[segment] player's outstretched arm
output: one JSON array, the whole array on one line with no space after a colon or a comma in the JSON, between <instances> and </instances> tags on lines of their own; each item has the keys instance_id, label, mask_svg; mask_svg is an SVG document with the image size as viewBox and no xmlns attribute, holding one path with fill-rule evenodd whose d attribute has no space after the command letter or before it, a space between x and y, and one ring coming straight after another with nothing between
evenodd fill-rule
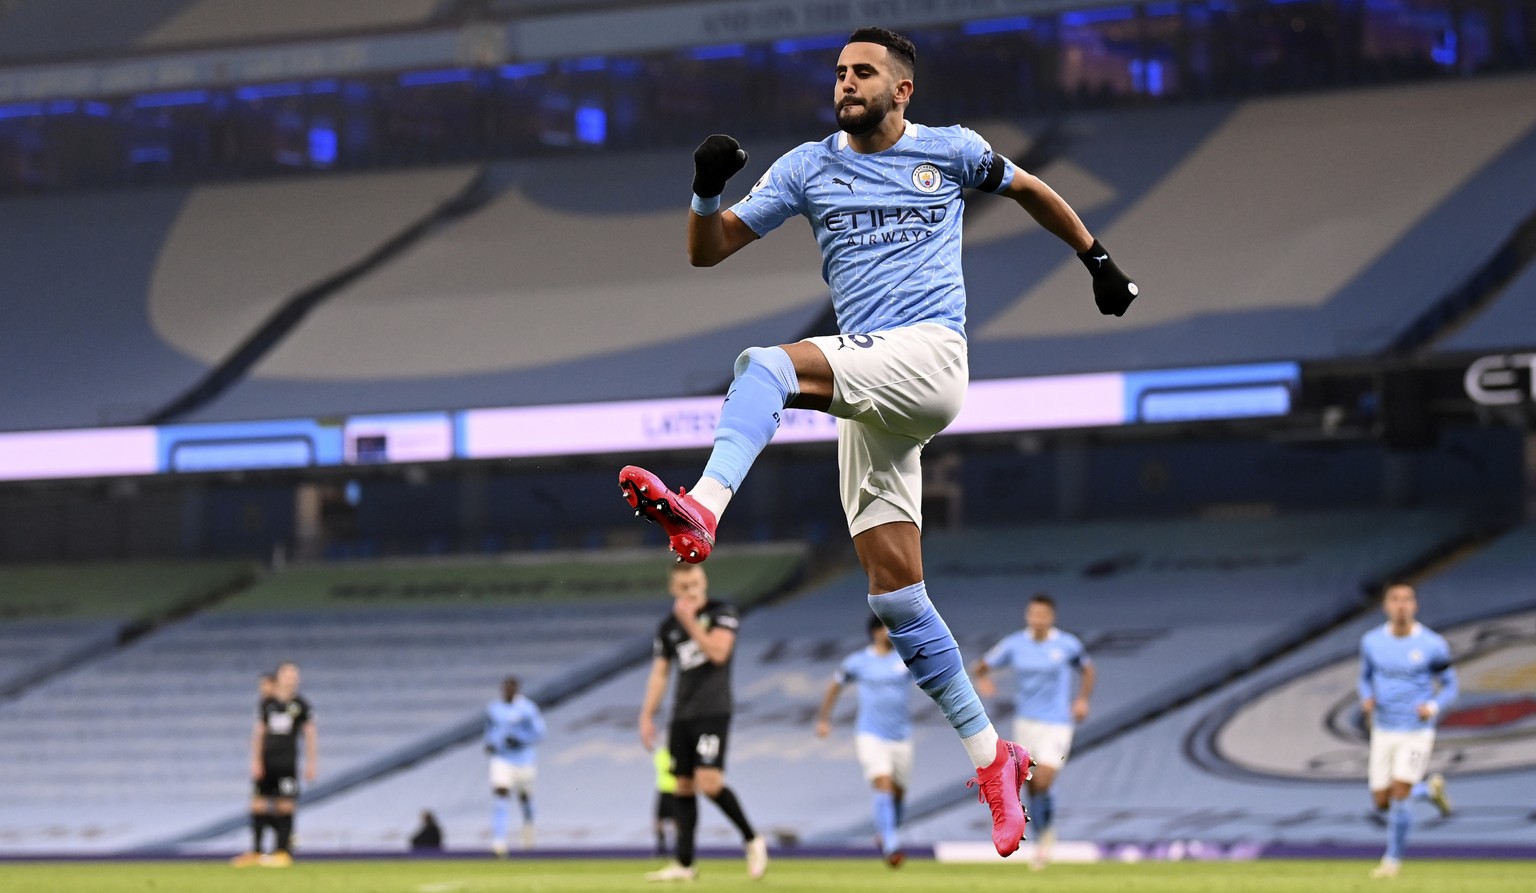
<instances>
[{"instance_id":1,"label":"player's outstretched arm","mask_svg":"<svg viewBox=\"0 0 1536 893\"><path fill-rule=\"evenodd\" d=\"M1095 239L1069 204L1049 186L1037 177L1020 170L1001 193L1013 199L1043 227L1069 245L1077 254L1092 276L1095 301L1100 312L1106 315L1122 316L1139 293L1137 284L1120 270L1103 246Z\"/></svg>"},{"instance_id":2,"label":"player's outstretched arm","mask_svg":"<svg viewBox=\"0 0 1536 893\"><path fill-rule=\"evenodd\" d=\"M305 751L305 775L306 781L313 782L318 774L318 733L316 724L312 718L304 727Z\"/></svg>"},{"instance_id":3,"label":"player's outstretched arm","mask_svg":"<svg viewBox=\"0 0 1536 893\"><path fill-rule=\"evenodd\" d=\"M547 734L547 725L542 713L536 705L532 705L528 721L529 730L525 737L527 744L536 744L544 740Z\"/></svg>"},{"instance_id":4,"label":"player's outstretched arm","mask_svg":"<svg viewBox=\"0 0 1536 893\"><path fill-rule=\"evenodd\" d=\"M1083 661L1080 666L1081 674L1078 691L1071 708L1074 721L1080 723L1085 720L1089 712L1091 699L1096 683L1097 672L1095 663L1088 661Z\"/></svg>"},{"instance_id":5,"label":"player's outstretched arm","mask_svg":"<svg viewBox=\"0 0 1536 893\"><path fill-rule=\"evenodd\" d=\"M482 735L482 742L484 750L487 755L495 754L497 747L497 738L499 731L497 724L488 707L484 719Z\"/></svg>"},{"instance_id":6,"label":"player's outstretched arm","mask_svg":"<svg viewBox=\"0 0 1536 893\"><path fill-rule=\"evenodd\" d=\"M253 780L258 781L262 779L263 775L262 744L263 744L264 726L259 719L254 725L251 740L251 753L250 772Z\"/></svg>"},{"instance_id":7,"label":"player's outstretched arm","mask_svg":"<svg viewBox=\"0 0 1536 893\"><path fill-rule=\"evenodd\" d=\"M996 683L992 676L990 667L985 657L973 661L970 674L975 688L980 696L989 698L995 696L997 692Z\"/></svg>"},{"instance_id":8,"label":"player's outstretched arm","mask_svg":"<svg viewBox=\"0 0 1536 893\"><path fill-rule=\"evenodd\" d=\"M756 234L731 211L720 212L720 196L728 179L743 168L749 155L733 137L714 133L695 150L695 174L693 182L693 198L687 230L687 247L690 264L694 266L713 266L757 238Z\"/></svg>"},{"instance_id":9,"label":"player's outstretched arm","mask_svg":"<svg viewBox=\"0 0 1536 893\"><path fill-rule=\"evenodd\" d=\"M834 680L829 685L819 709L816 724L815 733L818 738L826 738L830 732L830 721L833 708L840 694L842 687L840 683Z\"/></svg>"},{"instance_id":10,"label":"player's outstretched arm","mask_svg":"<svg viewBox=\"0 0 1536 893\"><path fill-rule=\"evenodd\" d=\"M655 733L654 718L667 689L670 662L667 658L658 656L653 659L652 669L648 678L638 721L639 734L643 747L648 751L653 750L655 745Z\"/></svg>"},{"instance_id":11,"label":"player's outstretched arm","mask_svg":"<svg viewBox=\"0 0 1536 893\"><path fill-rule=\"evenodd\" d=\"M1432 715L1438 715L1451 705L1459 695L1459 683L1456 671L1448 660L1435 668L1435 677L1438 684L1438 692L1430 703L1434 705L1432 709Z\"/></svg>"}]
</instances>

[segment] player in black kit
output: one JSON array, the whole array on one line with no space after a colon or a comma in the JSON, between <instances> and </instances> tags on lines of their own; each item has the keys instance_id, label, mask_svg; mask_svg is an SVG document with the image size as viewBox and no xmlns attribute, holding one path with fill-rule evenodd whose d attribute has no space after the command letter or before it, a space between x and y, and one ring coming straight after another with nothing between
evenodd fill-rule
<instances>
[{"instance_id":1,"label":"player in black kit","mask_svg":"<svg viewBox=\"0 0 1536 893\"><path fill-rule=\"evenodd\" d=\"M653 647L654 660L639 718L639 734L647 751L656 745L654 718L668 687L671 665L675 660L678 670L672 717L668 732L668 744L677 785L673 812L677 829L676 862L645 876L652 881L691 881L697 876L693 866L698 813L696 791L710 797L743 835L749 876L755 879L764 875L768 859L766 841L754 831L733 791L724 785L724 770L732 708L731 665L739 622L736 608L728 603L708 600L706 574L699 565L678 564L672 568L669 587L674 600L673 613L660 626Z\"/></svg>"},{"instance_id":2,"label":"player in black kit","mask_svg":"<svg viewBox=\"0 0 1536 893\"><path fill-rule=\"evenodd\" d=\"M316 776L318 755L317 730L311 705L297 692L300 679L298 667L291 661L278 666L271 695L262 700L252 736L251 767L254 789L251 804L251 822L254 846L251 852L236 857L232 863L237 867L256 865L283 867L290 866L295 807L299 789L298 741L301 734L304 740L304 780L312 783ZM273 827L276 840L273 852L264 856L261 852L263 828Z\"/></svg>"}]
</instances>

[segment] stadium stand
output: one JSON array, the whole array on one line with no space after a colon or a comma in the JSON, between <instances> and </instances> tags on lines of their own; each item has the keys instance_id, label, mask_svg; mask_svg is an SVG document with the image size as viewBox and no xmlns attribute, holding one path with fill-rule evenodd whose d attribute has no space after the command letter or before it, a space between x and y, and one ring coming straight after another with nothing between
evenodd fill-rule
<instances>
[{"instance_id":1,"label":"stadium stand","mask_svg":"<svg viewBox=\"0 0 1536 893\"><path fill-rule=\"evenodd\" d=\"M1536 206L1536 81L1527 76L1086 116L1058 125L1045 149L1031 143L1039 128L978 124L1000 150L1021 157L1038 148L1040 174L1063 190L1157 299L1126 321L1108 325L1092 309L1077 262L1019 212L985 196L973 199L967 236L973 378L1259 360L1358 357L1384 350L1403 327L1466 279ZM687 268L676 197L687 180L687 153L614 153L596 168L583 158L497 163L484 174L489 200L339 284L234 374L228 390L177 412L190 422L661 396L721 391L736 352L746 345L792 341L822 326L827 303L812 241L798 220L717 272ZM138 421L190 388L304 288L336 275L474 181L475 168L457 168L6 202L3 211L24 224L0 252L25 298L3 338L44 387L12 391L0 403L5 427L17 429ZM737 189L791 144L763 143ZM83 317L103 323L87 331L72 324Z\"/></svg>"},{"instance_id":2,"label":"stadium stand","mask_svg":"<svg viewBox=\"0 0 1536 893\"><path fill-rule=\"evenodd\" d=\"M1385 832L1371 819L1364 779L1365 742L1353 693L1360 635L1383 621L1374 602L1355 618L1267 666L1073 760L1056 786L1061 839L1152 841L1273 841L1298 847L1380 846ZM1421 818L1411 846L1457 845L1489 846L1529 843L1533 828L1529 794L1536 782L1531 669L1536 666L1536 600L1529 583L1536 571L1536 525L1527 525L1504 536L1487 549L1419 583L1420 621L1447 636L1456 655L1462 695L1443 719L1431 767L1446 773L1456 810L1448 820ZM976 836L975 814L960 807L923 823L914 831L932 839L961 840ZM1100 684L1110 686L1113 670L1105 665ZM1273 609L1289 611L1295 602L1288 598Z\"/></svg>"},{"instance_id":3,"label":"stadium stand","mask_svg":"<svg viewBox=\"0 0 1536 893\"><path fill-rule=\"evenodd\" d=\"M447 168L429 172L352 176L300 182L289 181L10 200L0 203L0 213L13 223L13 236L0 245L0 264L7 276L7 324L0 331L0 348L13 375L31 386L7 389L0 397L0 427L15 430L135 423L194 384L297 291L344 268L469 184L473 169Z\"/></svg>"},{"instance_id":4,"label":"stadium stand","mask_svg":"<svg viewBox=\"0 0 1536 893\"><path fill-rule=\"evenodd\" d=\"M254 4L231 0L136 0L132 3L102 3L91 0L19 0L0 7L0 64L87 57L100 55L117 56L141 51L257 42L278 39L309 38L428 25L439 14L455 6L457 0L372 0L366 3L315 3L304 0L274 0Z\"/></svg>"},{"instance_id":5,"label":"stadium stand","mask_svg":"<svg viewBox=\"0 0 1536 893\"><path fill-rule=\"evenodd\" d=\"M0 7L0 63L14 63L45 59L78 57L104 53L121 53L137 40L193 4L196 0L139 0L135 2L103 4L94 0L21 0Z\"/></svg>"},{"instance_id":6,"label":"stadium stand","mask_svg":"<svg viewBox=\"0 0 1536 893\"><path fill-rule=\"evenodd\" d=\"M438 11L453 4L456 0L372 0L366 3L316 3L305 0L270 0L256 4L233 0L195 0L164 20L137 40L137 48L157 48L179 45L203 45L244 42L294 36L323 36L334 33L359 32L425 24Z\"/></svg>"},{"instance_id":7,"label":"stadium stand","mask_svg":"<svg viewBox=\"0 0 1536 893\"><path fill-rule=\"evenodd\" d=\"M133 564L17 566L0 569L0 674L0 700L13 697L47 676L110 652L119 642L139 632L173 612L191 609L196 603L238 583L249 572L240 562L182 563L146 562Z\"/></svg>"},{"instance_id":8,"label":"stadium stand","mask_svg":"<svg viewBox=\"0 0 1536 893\"><path fill-rule=\"evenodd\" d=\"M1076 262L1023 215L985 196L973 199L967 238L973 378L1262 360L1355 357L1382 351L1405 325L1467 278L1536 204L1536 79L1509 78L1082 117L1062 126L1065 148L1056 148L1038 171L1081 206L1089 223L1158 298L1134 318L1109 326L1094 312ZM210 421L290 414L666 396L722 389L732 356L744 345L789 341L805 335L826 307L812 244L798 221L717 271L688 270L683 259L676 196L687 178L686 153L611 156L600 169L575 159L502 166L503 197L326 302L240 384L191 418ZM1030 128L978 125L1002 151L1021 156L1030 150ZM438 350L414 337L428 318L451 329L455 350ZM752 166L734 196L785 147L755 144ZM673 359L662 370L653 361L659 350ZM1417 136L1428 118L1445 123Z\"/></svg>"},{"instance_id":9,"label":"stadium stand","mask_svg":"<svg viewBox=\"0 0 1536 893\"><path fill-rule=\"evenodd\" d=\"M1014 265L990 256L970 268L972 295L1004 290L1010 304L988 313L973 302L973 369L984 368L1009 352L1026 357L1025 371L1081 371L1188 363L1362 356L1381 351L1406 323L1469 277L1536 205L1536 79L1519 77L1478 82L1364 90L1244 102L1143 192L1111 207L1113 217L1089 215L1088 222L1153 299L1115 332L1106 332L1081 292L1081 271L1069 256L1022 268L1052 270L1044 279L1026 278L1022 287ZM1089 169L1112 159L1130 169L1146 169L1135 159L1147 133L1160 133L1179 113L1149 112L1092 119L1096 134L1069 151Z\"/></svg>"},{"instance_id":10,"label":"stadium stand","mask_svg":"<svg viewBox=\"0 0 1536 893\"><path fill-rule=\"evenodd\" d=\"M723 389L736 352L758 340L792 338L821 316L827 296L813 242L802 222L741 258L730 281L687 267L676 205L677 184L687 182L686 155L645 154L594 169L583 159L499 165L494 178L505 184L503 197L323 304L241 384L190 419L211 421L299 413L324 405L336 410L373 411L682 394ZM691 345L660 371L651 361L656 351L676 348L686 338ZM432 340L412 336L428 324L439 334ZM741 292L737 298L721 300L722 292Z\"/></svg>"},{"instance_id":11,"label":"stadium stand","mask_svg":"<svg viewBox=\"0 0 1536 893\"><path fill-rule=\"evenodd\" d=\"M634 661L647 653L657 591L664 586L666 556L647 550L644 557L611 553L588 559L556 554L492 563L390 564L296 568L274 576L238 596L68 673L56 675L0 706L0 787L8 792L0 808L0 851L115 851L197 832L223 820L243 825L256 676L282 660L297 660L319 719L321 779L333 784L412 759L412 749L445 733L475 734L479 709L506 673L521 675L529 690L603 669L612 660ZM740 555L721 567L727 588L749 602L771 592L796 573L800 551L780 548Z\"/></svg>"},{"instance_id":12,"label":"stadium stand","mask_svg":"<svg viewBox=\"0 0 1536 893\"><path fill-rule=\"evenodd\" d=\"M1461 351L1515 349L1529 349L1536 346L1536 263L1531 263L1501 291L1491 304L1483 309L1449 336L1436 344L1436 349L1443 352Z\"/></svg>"},{"instance_id":13,"label":"stadium stand","mask_svg":"<svg viewBox=\"0 0 1536 893\"><path fill-rule=\"evenodd\" d=\"M1061 600L1061 625L1082 635L1101 666L1101 686L1085 738L1095 738L1242 668L1259 655L1295 642L1359 604L1362 585L1438 549L1461 532L1457 519L1426 513L1365 512L1240 521L1055 525L932 535L928 545L928 582L969 659L977 657L1006 631L1021 626L1024 603L1036 590L1047 589ZM815 709L837 662L863 644L866 612L863 576L851 572L745 617L734 671L738 704L726 771L756 824L782 840L861 845L869 839L866 800L850 744L852 697L841 702L834 737L824 742L811 735ZM637 667L548 712L551 733L541 756L540 842L552 846L644 846L649 843L650 761L636 741L635 717L647 670ZM389 850L400 846L418 809L434 809L453 848L478 849L489 846L484 764L477 746L451 750L377 783L319 803L306 812L304 834L316 847ZM964 758L941 716L913 689L919 761L910 804L974 802L964 787ZM733 846L733 831L705 806L701 843ZM238 834L197 844L197 848L231 850L239 845ZM666 614L663 601L647 605L653 626Z\"/></svg>"}]
</instances>

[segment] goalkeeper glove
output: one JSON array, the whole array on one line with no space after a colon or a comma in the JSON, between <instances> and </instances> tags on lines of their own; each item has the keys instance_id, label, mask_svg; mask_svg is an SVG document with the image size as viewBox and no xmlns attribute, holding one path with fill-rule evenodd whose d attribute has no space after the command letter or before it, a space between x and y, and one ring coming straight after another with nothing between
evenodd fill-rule
<instances>
[{"instance_id":1,"label":"goalkeeper glove","mask_svg":"<svg viewBox=\"0 0 1536 893\"><path fill-rule=\"evenodd\" d=\"M1138 285L1122 272L1099 242L1095 240L1090 248L1077 254L1093 277L1093 290L1096 304L1100 312L1105 315L1122 316L1139 293Z\"/></svg>"},{"instance_id":2,"label":"goalkeeper glove","mask_svg":"<svg viewBox=\"0 0 1536 893\"><path fill-rule=\"evenodd\" d=\"M695 173L692 186L694 194L705 199L717 197L723 192L726 181L744 167L749 155L733 137L720 134L714 134L705 139L694 152Z\"/></svg>"}]
</instances>

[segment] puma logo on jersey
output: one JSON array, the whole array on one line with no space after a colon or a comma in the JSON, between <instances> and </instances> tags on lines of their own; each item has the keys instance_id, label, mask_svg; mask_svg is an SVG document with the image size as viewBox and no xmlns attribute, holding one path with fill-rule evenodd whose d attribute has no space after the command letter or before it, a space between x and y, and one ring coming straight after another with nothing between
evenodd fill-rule
<instances>
[{"instance_id":1,"label":"puma logo on jersey","mask_svg":"<svg viewBox=\"0 0 1536 893\"><path fill-rule=\"evenodd\" d=\"M853 177L851 181L845 181L838 177L833 177L832 181L837 184L842 185L848 188L852 195L854 192L854 187L853 183L856 182L857 177Z\"/></svg>"}]
</instances>

